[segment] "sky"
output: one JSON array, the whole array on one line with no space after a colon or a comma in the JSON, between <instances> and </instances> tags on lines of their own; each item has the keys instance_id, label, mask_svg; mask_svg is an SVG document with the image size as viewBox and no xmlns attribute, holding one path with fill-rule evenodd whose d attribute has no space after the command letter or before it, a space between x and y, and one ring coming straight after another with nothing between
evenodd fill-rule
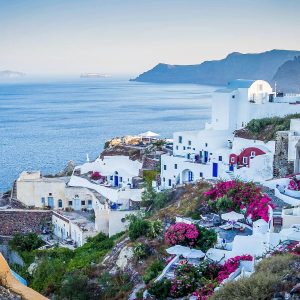
<instances>
[{"instance_id":1,"label":"sky","mask_svg":"<svg viewBox=\"0 0 300 300\"><path fill-rule=\"evenodd\" d=\"M294 0L98 0L0 0L0 70L6 69L24 72L28 74L79 74L83 72L95 72L113 74L129 74L136 75L149 69L161 62L171 64L197 64L207 60L224 58L228 53L236 51L244 53L257 52L274 49L283 49L300 50L300 0Z\"/></svg>"}]
</instances>

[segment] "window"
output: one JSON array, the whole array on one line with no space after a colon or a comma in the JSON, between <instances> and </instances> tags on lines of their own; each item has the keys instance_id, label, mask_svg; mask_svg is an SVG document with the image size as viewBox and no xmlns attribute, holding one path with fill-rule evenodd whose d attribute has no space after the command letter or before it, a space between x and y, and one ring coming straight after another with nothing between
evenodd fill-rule
<instances>
[{"instance_id":1,"label":"window","mask_svg":"<svg viewBox=\"0 0 300 300\"><path fill-rule=\"evenodd\" d=\"M62 208L62 200L60 198L58 201L58 208Z\"/></svg>"},{"instance_id":2,"label":"window","mask_svg":"<svg viewBox=\"0 0 300 300\"><path fill-rule=\"evenodd\" d=\"M255 151L251 151L251 156L252 158L256 156L256 152Z\"/></svg>"},{"instance_id":3,"label":"window","mask_svg":"<svg viewBox=\"0 0 300 300\"><path fill-rule=\"evenodd\" d=\"M165 177L163 177L163 182L165 182Z\"/></svg>"},{"instance_id":4,"label":"window","mask_svg":"<svg viewBox=\"0 0 300 300\"><path fill-rule=\"evenodd\" d=\"M178 169L176 168L178 167L176 163L174 166L174 169Z\"/></svg>"},{"instance_id":5,"label":"window","mask_svg":"<svg viewBox=\"0 0 300 300\"><path fill-rule=\"evenodd\" d=\"M192 149L195 151L195 148Z\"/></svg>"},{"instance_id":6,"label":"window","mask_svg":"<svg viewBox=\"0 0 300 300\"><path fill-rule=\"evenodd\" d=\"M203 172L200 172L200 177L203 178Z\"/></svg>"},{"instance_id":7,"label":"window","mask_svg":"<svg viewBox=\"0 0 300 300\"><path fill-rule=\"evenodd\" d=\"M183 136L179 136L178 138L178 142L181 143L182 143L183 138L181 137Z\"/></svg>"},{"instance_id":8,"label":"window","mask_svg":"<svg viewBox=\"0 0 300 300\"><path fill-rule=\"evenodd\" d=\"M119 177L119 181L122 182L123 181L122 177Z\"/></svg>"},{"instance_id":9,"label":"window","mask_svg":"<svg viewBox=\"0 0 300 300\"><path fill-rule=\"evenodd\" d=\"M192 143L189 139L188 144L190 147Z\"/></svg>"},{"instance_id":10,"label":"window","mask_svg":"<svg viewBox=\"0 0 300 300\"><path fill-rule=\"evenodd\" d=\"M73 202L71 201L68 202L69 206L72 206Z\"/></svg>"},{"instance_id":11,"label":"window","mask_svg":"<svg viewBox=\"0 0 300 300\"><path fill-rule=\"evenodd\" d=\"M219 158L219 161L222 161L222 156L219 156L218 160Z\"/></svg>"},{"instance_id":12,"label":"window","mask_svg":"<svg viewBox=\"0 0 300 300\"><path fill-rule=\"evenodd\" d=\"M191 155L189 154L187 154L187 159L190 159L191 157Z\"/></svg>"},{"instance_id":13,"label":"window","mask_svg":"<svg viewBox=\"0 0 300 300\"><path fill-rule=\"evenodd\" d=\"M235 97L235 95L232 95L233 100Z\"/></svg>"},{"instance_id":14,"label":"window","mask_svg":"<svg viewBox=\"0 0 300 300\"><path fill-rule=\"evenodd\" d=\"M81 206L82 204L84 207L85 203L85 200L82 200L81 202Z\"/></svg>"},{"instance_id":15,"label":"window","mask_svg":"<svg viewBox=\"0 0 300 300\"><path fill-rule=\"evenodd\" d=\"M243 164L247 164L248 162L248 158L247 157L243 157Z\"/></svg>"},{"instance_id":16,"label":"window","mask_svg":"<svg viewBox=\"0 0 300 300\"><path fill-rule=\"evenodd\" d=\"M45 197L42 197L41 199L41 203L44 204L45 204Z\"/></svg>"},{"instance_id":17,"label":"window","mask_svg":"<svg viewBox=\"0 0 300 300\"><path fill-rule=\"evenodd\" d=\"M187 147L183 146L183 150L186 150L186 148Z\"/></svg>"},{"instance_id":18,"label":"window","mask_svg":"<svg viewBox=\"0 0 300 300\"><path fill-rule=\"evenodd\" d=\"M52 193L49 193L49 196L52 196Z\"/></svg>"},{"instance_id":19,"label":"window","mask_svg":"<svg viewBox=\"0 0 300 300\"><path fill-rule=\"evenodd\" d=\"M92 200L88 200L88 205L92 205Z\"/></svg>"},{"instance_id":20,"label":"window","mask_svg":"<svg viewBox=\"0 0 300 300\"><path fill-rule=\"evenodd\" d=\"M205 147L208 147L208 143L205 143Z\"/></svg>"},{"instance_id":21,"label":"window","mask_svg":"<svg viewBox=\"0 0 300 300\"><path fill-rule=\"evenodd\" d=\"M233 157L231 157L231 163L234 163L235 162L235 158Z\"/></svg>"},{"instance_id":22,"label":"window","mask_svg":"<svg viewBox=\"0 0 300 300\"><path fill-rule=\"evenodd\" d=\"M176 149L177 151L179 148L177 144Z\"/></svg>"},{"instance_id":23,"label":"window","mask_svg":"<svg viewBox=\"0 0 300 300\"><path fill-rule=\"evenodd\" d=\"M164 170L167 170L167 166L165 165L163 166Z\"/></svg>"},{"instance_id":24,"label":"window","mask_svg":"<svg viewBox=\"0 0 300 300\"><path fill-rule=\"evenodd\" d=\"M110 176L110 180L113 180L113 176Z\"/></svg>"},{"instance_id":25,"label":"window","mask_svg":"<svg viewBox=\"0 0 300 300\"><path fill-rule=\"evenodd\" d=\"M171 179L168 180L168 185L171 186L172 184Z\"/></svg>"}]
</instances>

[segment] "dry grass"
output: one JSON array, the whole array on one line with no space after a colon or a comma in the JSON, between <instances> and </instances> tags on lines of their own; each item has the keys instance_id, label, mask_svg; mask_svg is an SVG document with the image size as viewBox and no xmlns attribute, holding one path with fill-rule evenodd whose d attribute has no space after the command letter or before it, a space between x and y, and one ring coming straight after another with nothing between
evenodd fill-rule
<instances>
[{"instance_id":1,"label":"dry grass","mask_svg":"<svg viewBox=\"0 0 300 300\"><path fill-rule=\"evenodd\" d=\"M297 277L299 274L300 257L294 255L287 254L270 257L265 259L257 266L256 271L251 277L232 282L227 284L223 287L210 298L212 300L221 300L225 299L238 300L253 300L251 299L263 300L272 299L275 292L290 291L297 281ZM285 280L286 275L289 277Z\"/></svg>"}]
</instances>

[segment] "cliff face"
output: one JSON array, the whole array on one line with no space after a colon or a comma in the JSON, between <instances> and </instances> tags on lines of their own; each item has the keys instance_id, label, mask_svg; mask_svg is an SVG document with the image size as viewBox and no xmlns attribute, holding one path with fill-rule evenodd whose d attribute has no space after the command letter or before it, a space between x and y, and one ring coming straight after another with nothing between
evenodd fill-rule
<instances>
[{"instance_id":1,"label":"cliff face","mask_svg":"<svg viewBox=\"0 0 300 300\"><path fill-rule=\"evenodd\" d=\"M193 83L215 85L226 85L229 81L240 78L245 79L262 79L271 81L278 68L285 62L291 59L295 56L300 55L300 51L280 50L272 50L266 52L254 54L244 54L236 52L230 54L224 59L212 61L206 61L197 65L175 65L159 64L152 69L138 76L134 81L146 82L169 83Z\"/></svg>"},{"instance_id":2,"label":"cliff face","mask_svg":"<svg viewBox=\"0 0 300 300\"><path fill-rule=\"evenodd\" d=\"M290 60L284 63L278 70L274 76L272 82L277 84L277 90L281 92L291 92L300 93L300 56L298 56L293 59L294 60Z\"/></svg>"}]
</instances>

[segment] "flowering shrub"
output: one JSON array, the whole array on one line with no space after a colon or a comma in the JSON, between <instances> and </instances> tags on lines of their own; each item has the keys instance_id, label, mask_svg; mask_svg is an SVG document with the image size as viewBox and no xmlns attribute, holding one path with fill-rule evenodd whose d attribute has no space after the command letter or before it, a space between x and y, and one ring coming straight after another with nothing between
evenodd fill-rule
<instances>
[{"instance_id":1,"label":"flowering shrub","mask_svg":"<svg viewBox=\"0 0 300 300\"><path fill-rule=\"evenodd\" d=\"M281 248L277 249L274 251L272 253L273 256L287 253L293 254L299 256L300 256L300 246L299 242L295 241L294 241L290 243L290 244L282 246Z\"/></svg>"},{"instance_id":2,"label":"flowering shrub","mask_svg":"<svg viewBox=\"0 0 300 300\"><path fill-rule=\"evenodd\" d=\"M195 244L199 235L199 231L198 231L196 226L192 224L181 223L177 223L175 224L170 226L166 233L165 234L165 240L167 244L171 245L175 245L192 246Z\"/></svg>"},{"instance_id":3,"label":"flowering shrub","mask_svg":"<svg viewBox=\"0 0 300 300\"><path fill-rule=\"evenodd\" d=\"M213 295L214 291L215 288L217 284L214 282L209 282L209 283L200 288L195 291L192 295L198 297L195 299L200 300L206 300L211 296Z\"/></svg>"},{"instance_id":4,"label":"flowering shrub","mask_svg":"<svg viewBox=\"0 0 300 300\"><path fill-rule=\"evenodd\" d=\"M189 294L195 290L199 281L201 277L201 273L199 272L199 268L196 267L190 264L186 263L178 267L175 272L175 277L171 282L170 296L174 297L176 298L185 296Z\"/></svg>"},{"instance_id":5,"label":"flowering shrub","mask_svg":"<svg viewBox=\"0 0 300 300\"><path fill-rule=\"evenodd\" d=\"M222 267L223 268L219 271L217 276L217 280L219 284L229 277L230 275L231 274L237 270L240 264L240 261L244 260L245 261L252 261L253 259L254 258L250 255L241 255L243 256L238 256L228 259Z\"/></svg>"},{"instance_id":6,"label":"flowering shrub","mask_svg":"<svg viewBox=\"0 0 300 300\"><path fill-rule=\"evenodd\" d=\"M294 178L290 179L288 186L289 191L290 190L299 191L300 189L300 179L299 181L296 177L292 177Z\"/></svg>"},{"instance_id":7,"label":"flowering shrub","mask_svg":"<svg viewBox=\"0 0 300 300\"><path fill-rule=\"evenodd\" d=\"M220 181L206 192L204 194L209 200L210 206L218 212L218 200L225 197L232 201L226 201L226 206L222 205L222 208L228 211L232 210L237 212L244 211L246 216L250 216L252 220L256 220L261 218L268 222L269 218L268 213L269 206L273 207L275 206L271 203L271 199L266 195L262 193L261 189L251 182L244 183L244 182L237 180L230 181Z\"/></svg>"}]
</instances>

